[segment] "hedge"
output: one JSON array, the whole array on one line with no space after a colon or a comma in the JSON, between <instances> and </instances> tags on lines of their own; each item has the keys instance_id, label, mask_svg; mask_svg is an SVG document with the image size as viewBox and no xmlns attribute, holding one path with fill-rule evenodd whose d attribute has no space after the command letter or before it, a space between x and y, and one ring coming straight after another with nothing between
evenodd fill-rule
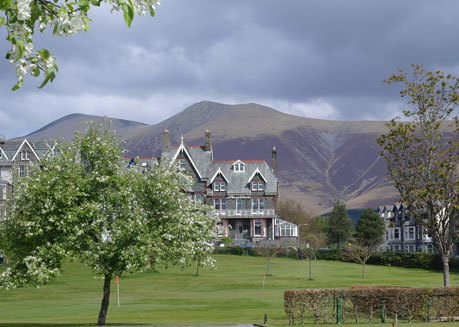
<instances>
[{"instance_id":1,"label":"hedge","mask_svg":"<svg viewBox=\"0 0 459 327\"><path fill-rule=\"evenodd\" d=\"M443 267L441 258L438 254L418 252L408 252L386 251L374 253L367 262L367 264L413 268L417 268L431 270L442 270ZM316 258L323 260L330 260L345 261L339 249L323 249L318 252ZM450 267L450 271L459 271L459 258L451 258L449 263Z\"/></svg>"},{"instance_id":2,"label":"hedge","mask_svg":"<svg viewBox=\"0 0 459 327\"><path fill-rule=\"evenodd\" d=\"M353 319L357 324L361 318L370 321L376 317L381 318L390 317L395 320L404 319L411 322L413 319L428 321L432 319L452 320L459 315L459 287L439 288L415 288L399 287L355 286L348 289L320 289L290 290L284 292L284 305L290 324L294 324L297 319L303 323L308 320L318 323L327 323L337 320L337 314L338 298L341 306L340 319L343 323L347 319Z\"/></svg>"}]
</instances>

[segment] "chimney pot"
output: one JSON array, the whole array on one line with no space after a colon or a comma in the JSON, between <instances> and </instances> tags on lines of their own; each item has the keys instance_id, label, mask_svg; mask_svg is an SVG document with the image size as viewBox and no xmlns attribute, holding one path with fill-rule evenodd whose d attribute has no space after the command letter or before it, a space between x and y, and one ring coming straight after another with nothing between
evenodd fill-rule
<instances>
[{"instance_id":1,"label":"chimney pot","mask_svg":"<svg viewBox=\"0 0 459 327\"><path fill-rule=\"evenodd\" d=\"M211 133L209 129L206 129L205 134L205 150L208 151L212 151L211 137Z\"/></svg>"},{"instance_id":2,"label":"chimney pot","mask_svg":"<svg viewBox=\"0 0 459 327\"><path fill-rule=\"evenodd\" d=\"M275 146L273 146L272 151L272 169L275 175L277 176L278 172L277 165L277 150Z\"/></svg>"},{"instance_id":3,"label":"chimney pot","mask_svg":"<svg viewBox=\"0 0 459 327\"><path fill-rule=\"evenodd\" d=\"M166 129L165 128L162 132L162 153L167 152L171 144L169 131Z\"/></svg>"}]
</instances>

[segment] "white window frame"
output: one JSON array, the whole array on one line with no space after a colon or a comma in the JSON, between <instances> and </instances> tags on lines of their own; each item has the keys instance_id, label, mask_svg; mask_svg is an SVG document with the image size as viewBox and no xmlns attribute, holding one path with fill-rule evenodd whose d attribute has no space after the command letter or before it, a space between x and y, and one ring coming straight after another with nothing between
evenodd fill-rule
<instances>
[{"instance_id":1,"label":"white window frame","mask_svg":"<svg viewBox=\"0 0 459 327\"><path fill-rule=\"evenodd\" d=\"M259 191L263 191L264 189L264 183L265 185L264 181L258 181L258 189Z\"/></svg>"},{"instance_id":2,"label":"white window frame","mask_svg":"<svg viewBox=\"0 0 459 327\"><path fill-rule=\"evenodd\" d=\"M219 212L221 209L220 199L218 198L214 198L214 210Z\"/></svg>"},{"instance_id":3,"label":"white window frame","mask_svg":"<svg viewBox=\"0 0 459 327\"><path fill-rule=\"evenodd\" d=\"M220 201L220 205L221 203L220 208L221 208L220 211L221 212L223 213L226 212L227 208L227 199L225 198L221 198Z\"/></svg>"},{"instance_id":4,"label":"white window frame","mask_svg":"<svg viewBox=\"0 0 459 327\"><path fill-rule=\"evenodd\" d=\"M253 191L257 191L258 189L258 181L252 181L251 184L251 190Z\"/></svg>"},{"instance_id":5,"label":"white window frame","mask_svg":"<svg viewBox=\"0 0 459 327\"><path fill-rule=\"evenodd\" d=\"M394 228L394 239L399 240L400 238L400 228ZM396 237L396 232L398 233L398 237Z\"/></svg>"},{"instance_id":6,"label":"white window frame","mask_svg":"<svg viewBox=\"0 0 459 327\"><path fill-rule=\"evenodd\" d=\"M252 213L263 213L264 209L264 198L252 198L251 205Z\"/></svg>"},{"instance_id":7,"label":"white window frame","mask_svg":"<svg viewBox=\"0 0 459 327\"><path fill-rule=\"evenodd\" d=\"M24 165L20 165L19 168L19 176L22 177L26 176L26 166Z\"/></svg>"},{"instance_id":8,"label":"white window frame","mask_svg":"<svg viewBox=\"0 0 459 327\"><path fill-rule=\"evenodd\" d=\"M179 164L179 168L185 170L186 170L186 163L185 159L180 159Z\"/></svg>"},{"instance_id":9,"label":"white window frame","mask_svg":"<svg viewBox=\"0 0 459 327\"><path fill-rule=\"evenodd\" d=\"M408 239L410 240L414 240L416 236L416 234L415 227L409 227L408 230Z\"/></svg>"},{"instance_id":10,"label":"white window frame","mask_svg":"<svg viewBox=\"0 0 459 327\"><path fill-rule=\"evenodd\" d=\"M212 183L214 184L214 191L219 192L225 192L226 190L226 182L224 181L220 181L222 182L216 182Z\"/></svg>"},{"instance_id":11,"label":"white window frame","mask_svg":"<svg viewBox=\"0 0 459 327\"><path fill-rule=\"evenodd\" d=\"M236 214L239 214L239 216L242 212L242 198L236 198Z\"/></svg>"},{"instance_id":12,"label":"white window frame","mask_svg":"<svg viewBox=\"0 0 459 327\"><path fill-rule=\"evenodd\" d=\"M21 153L21 160L23 160L24 162L25 158L25 150L22 150Z\"/></svg>"},{"instance_id":13,"label":"white window frame","mask_svg":"<svg viewBox=\"0 0 459 327\"><path fill-rule=\"evenodd\" d=\"M245 164L244 164L240 162L239 162L235 164L234 165L234 172L244 172L245 170Z\"/></svg>"}]
</instances>

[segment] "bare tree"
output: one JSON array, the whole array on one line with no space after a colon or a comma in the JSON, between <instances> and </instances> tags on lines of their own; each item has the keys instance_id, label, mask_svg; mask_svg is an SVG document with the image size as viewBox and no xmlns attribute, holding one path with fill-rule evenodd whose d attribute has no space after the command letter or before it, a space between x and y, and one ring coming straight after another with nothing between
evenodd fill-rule
<instances>
[{"instance_id":1,"label":"bare tree","mask_svg":"<svg viewBox=\"0 0 459 327\"><path fill-rule=\"evenodd\" d=\"M342 253L343 257L354 262L358 263L362 265L362 278L366 278L366 263L370 257L376 250L379 243L378 241L365 239L359 239L353 243L349 243Z\"/></svg>"},{"instance_id":2,"label":"bare tree","mask_svg":"<svg viewBox=\"0 0 459 327\"><path fill-rule=\"evenodd\" d=\"M270 264L271 260L279 254L281 250L281 246L279 244L272 241L268 241L261 243L255 248L255 252L259 255L264 257L266 259L267 265L267 276L271 276L270 268Z\"/></svg>"},{"instance_id":3,"label":"bare tree","mask_svg":"<svg viewBox=\"0 0 459 327\"><path fill-rule=\"evenodd\" d=\"M319 231L314 233L310 232L303 238L299 244L302 251L306 257L309 263L309 280L312 280L312 262L316 257L318 250L323 247L326 243L326 234Z\"/></svg>"}]
</instances>

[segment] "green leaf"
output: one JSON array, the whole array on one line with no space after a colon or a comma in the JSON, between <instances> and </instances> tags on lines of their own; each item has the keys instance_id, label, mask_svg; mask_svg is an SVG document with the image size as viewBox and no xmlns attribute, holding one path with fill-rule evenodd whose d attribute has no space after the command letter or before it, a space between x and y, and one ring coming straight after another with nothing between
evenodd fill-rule
<instances>
[{"instance_id":1,"label":"green leaf","mask_svg":"<svg viewBox=\"0 0 459 327\"><path fill-rule=\"evenodd\" d=\"M18 48L19 52L17 58L13 59L16 61L19 60L22 56L24 52L25 46L24 48L24 44L22 40L18 40L16 44L16 45Z\"/></svg>"},{"instance_id":2,"label":"green leaf","mask_svg":"<svg viewBox=\"0 0 459 327\"><path fill-rule=\"evenodd\" d=\"M42 83L39 87L39 89L43 88L50 80L52 83L53 79L54 81L55 75L54 71L50 71L52 72L47 72L46 76Z\"/></svg>"},{"instance_id":3,"label":"green leaf","mask_svg":"<svg viewBox=\"0 0 459 327\"><path fill-rule=\"evenodd\" d=\"M15 91L21 88L23 84L24 80L22 79L18 81L11 90L14 91Z\"/></svg>"},{"instance_id":4,"label":"green leaf","mask_svg":"<svg viewBox=\"0 0 459 327\"><path fill-rule=\"evenodd\" d=\"M42 59L46 61L49 58L50 54L48 50L46 49L40 49L42 50L38 50L37 52L40 56Z\"/></svg>"},{"instance_id":5,"label":"green leaf","mask_svg":"<svg viewBox=\"0 0 459 327\"><path fill-rule=\"evenodd\" d=\"M134 14L133 15L133 10L128 4L124 3L122 6L123 9L124 19L128 27L130 27L131 23L132 23Z\"/></svg>"},{"instance_id":6,"label":"green leaf","mask_svg":"<svg viewBox=\"0 0 459 327\"><path fill-rule=\"evenodd\" d=\"M30 67L30 71L32 76L37 77L40 75L40 70L38 66L36 65L31 65Z\"/></svg>"},{"instance_id":7,"label":"green leaf","mask_svg":"<svg viewBox=\"0 0 459 327\"><path fill-rule=\"evenodd\" d=\"M152 5L149 6L151 18L152 17L156 16L155 15L155 11Z\"/></svg>"},{"instance_id":8,"label":"green leaf","mask_svg":"<svg viewBox=\"0 0 459 327\"><path fill-rule=\"evenodd\" d=\"M81 10L86 12L87 10L88 12L89 6L89 0L80 0L79 2L79 6Z\"/></svg>"},{"instance_id":9,"label":"green leaf","mask_svg":"<svg viewBox=\"0 0 459 327\"><path fill-rule=\"evenodd\" d=\"M0 0L0 10L6 10L10 8L11 4L11 0Z\"/></svg>"},{"instance_id":10,"label":"green leaf","mask_svg":"<svg viewBox=\"0 0 459 327\"><path fill-rule=\"evenodd\" d=\"M4 24L5 20L5 18L4 17L0 17L0 27Z\"/></svg>"},{"instance_id":11,"label":"green leaf","mask_svg":"<svg viewBox=\"0 0 459 327\"><path fill-rule=\"evenodd\" d=\"M89 19L88 17L84 17L82 18L83 20L85 32L88 32L89 30Z\"/></svg>"}]
</instances>

